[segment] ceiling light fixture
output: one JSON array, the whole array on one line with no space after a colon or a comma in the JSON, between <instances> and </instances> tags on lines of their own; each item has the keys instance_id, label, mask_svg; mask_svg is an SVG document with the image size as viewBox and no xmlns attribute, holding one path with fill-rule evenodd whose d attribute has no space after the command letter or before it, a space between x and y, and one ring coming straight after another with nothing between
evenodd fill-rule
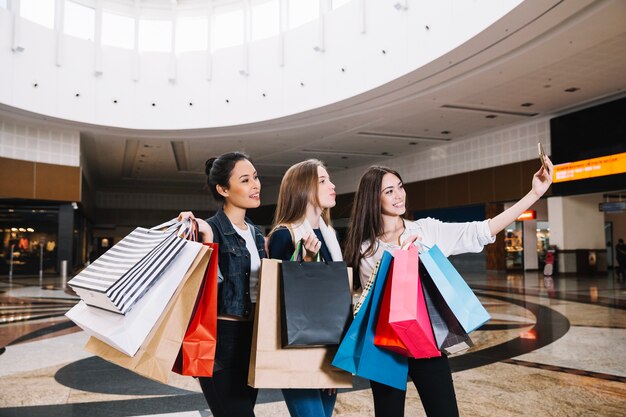
<instances>
[{"instance_id":1,"label":"ceiling light fixture","mask_svg":"<svg viewBox=\"0 0 626 417\"><path fill-rule=\"evenodd\" d=\"M358 132L357 135L363 136L378 137L396 139L407 139L412 141L416 140L428 142L436 142L449 141L449 138L442 138L426 136L421 136L401 134L381 132L371 132L365 131L363 132Z\"/></svg>"},{"instance_id":2,"label":"ceiling light fixture","mask_svg":"<svg viewBox=\"0 0 626 417\"><path fill-rule=\"evenodd\" d=\"M301 149L300 152L303 153L309 153L318 154L333 155L337 156L341 155L345 156L366 157L379 157L381 153L375 152L360 152L341 150L335 150L313 149Z\"/></svg>"},{"instance_id":3,"label":"ceiling light fixture","mask_svg":"<svg viewBox=\"0 0 626 417\"><path fill-rule=\"evenodd\" d=\"M478 107L464 106L451 104L441 105L441 108L446 109L458 110L475 112L479 112L493 114L506 115L522 117L532 117L537 115L539 113L522 112L485 108Z\"/></svg>"}]
</instances>

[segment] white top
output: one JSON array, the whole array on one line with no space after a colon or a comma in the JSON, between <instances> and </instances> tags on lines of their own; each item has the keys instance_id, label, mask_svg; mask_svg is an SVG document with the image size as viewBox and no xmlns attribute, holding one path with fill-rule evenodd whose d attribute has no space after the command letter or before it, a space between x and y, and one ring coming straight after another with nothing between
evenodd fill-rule
<instances>
[{"instance_id":1,"label":"white top","mask_svg":"<svg viewBox=\"0 0 626 417\"><path fill-rule=\"evenodd\" d=\"M253 233L254 233L254 228L249 224L247 222L247 230L243 230L233 224L233 228L239 235L245 239L247 249L250 254L250 294L251 302L255 303L257 299L258 289L260 263L261 263Z\"/></svg>"},{"instance_id":2,"label":"white top","mask_svg":"<svg viewBox=\"0 0 626 417\"><path fill-rule=\"evenodd\" d=\"M414 221L403 220L406 228L400 237L400 245L384 242L378 239L376 241L377 248L372 256L360 259L359 267L361 284L363 288L385 251L392 253L402 245L409 236L417 235L421 238L421 242L430 247L436 244L445 256L473 252L481 252L484 246L495 241L495 236L490 235L489 220L460 223L447 223L431 218L425 218ZM369 248L369 242L364 242L361 247L362 254Z\"/></svg>"}]
</instances>

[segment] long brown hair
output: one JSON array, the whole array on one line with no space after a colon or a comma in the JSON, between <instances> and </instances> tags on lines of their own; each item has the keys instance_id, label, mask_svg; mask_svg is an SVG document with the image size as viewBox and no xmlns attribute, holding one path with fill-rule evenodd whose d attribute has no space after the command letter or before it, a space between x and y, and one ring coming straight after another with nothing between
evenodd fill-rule
<instances>
[{"instance_id":1,"label":"long brown hair","mask_svg":"<svg viewBox=\"0 0 626 417\"><path fill-rule=\"evenodd\" d=\"M401 177L397 171L381 166L371 166L361 177L354 199L348 229L344 254L344 260L353 268L355 276L358 276L360 259L370 256L376 251L376 238L384 232L383 227L381 200L381 189L383 176L389 173L395 175L402 181ZM361 247L364 242L369 242L369 247L362 255Z\"/></svg>"},{"instance_id":2,"label":"long brown hair","mask_svg":"<svg viewBox=\"0 0 626 417\"><path fill-rule=\"evenodd\" d=\"M324 165L320 160L314 159L309 159L296 164L290 167L286 172L281 182L276 210L274 220L274 229L278 226L302 221L305 217L307 204L310 202L320 208L320 203L318 193L319 180L318 171L318 167L324 167ZM330 209L324 208L321 213L321 217L327 225L330 225Z\"/></svg>"}]
</instances>

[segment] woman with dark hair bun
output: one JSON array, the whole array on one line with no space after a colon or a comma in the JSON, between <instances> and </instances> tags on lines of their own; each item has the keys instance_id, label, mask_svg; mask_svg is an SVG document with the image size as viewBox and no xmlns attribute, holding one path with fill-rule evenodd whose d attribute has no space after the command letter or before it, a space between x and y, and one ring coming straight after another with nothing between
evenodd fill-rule
<instances>
[{"instance_id":1,"label":"woman with dark hair bun","mask_svg":"<svg viewBox=\"0 0 626 417\"><path fill-rule=\"evenodd\" d=\"M213 196L222 206L215 215L207 220L196 219L191 212L180 212L179 219L191 219L196 221L204 242L214 242L219 244L218 313L217 344L213 377L199 377L200 385L214 417L253 417L258 390L247 386L247 380L252 337L254 305L256 301L260 260L266 257L264 235L246 216L246 210L259 207L261 185L255 169L248 156L239 152L232 152L207 160L205 168L208 186Z\"/></svg>"}]
</instances>

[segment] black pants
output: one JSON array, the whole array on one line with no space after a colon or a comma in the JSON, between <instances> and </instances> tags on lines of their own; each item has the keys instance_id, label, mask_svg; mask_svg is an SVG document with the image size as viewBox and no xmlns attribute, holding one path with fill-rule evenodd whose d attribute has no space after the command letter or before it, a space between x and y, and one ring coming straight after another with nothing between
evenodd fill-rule
<instances>
[{"instance_id":1,"label":"black pants","mask_svg":"<svg viewBox=\"0 0 626 417\"><path fill-rule=\"evenodd\" d=\"M247 381L252 337L252 322L245 322L218 320L217 331L217 341L215 365L213 377L202 377L198 378L204 395L211 411L215 417L254 417L254 411L258 390L252 388L247 385Z\"/></svg>"},{"instance_id":2,"label":"black pants","mask_svg":"<svg viewBox=\"0 0 626 417\"><path fill-rule=\"evenodd\" d=\"M450 367L446 356L428 359L409 359L409 374L418 392L427 416L432 417L455 417L459 416ZM374 399L376 417L403 417L404 413L406 392L374 381L370 381Z\"/></svg>"}]
</instances>

